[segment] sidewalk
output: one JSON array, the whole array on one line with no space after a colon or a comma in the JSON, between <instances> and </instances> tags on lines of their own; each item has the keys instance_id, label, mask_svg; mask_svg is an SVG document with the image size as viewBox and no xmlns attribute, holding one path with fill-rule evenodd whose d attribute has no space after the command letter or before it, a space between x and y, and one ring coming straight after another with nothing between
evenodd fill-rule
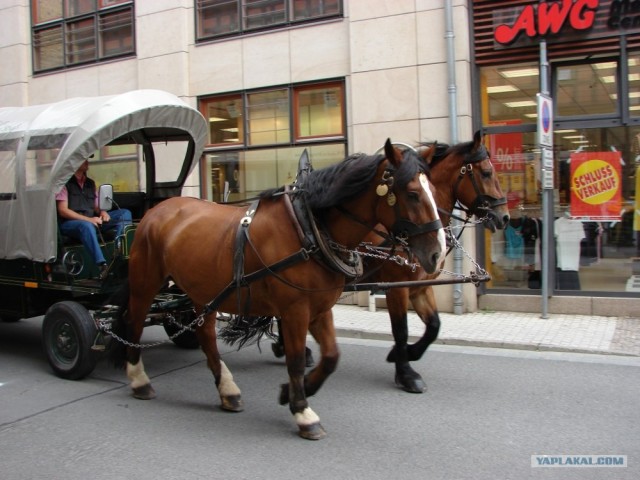
<instances>
[{"instance_id":1,"label":"sidewalk","mask_svg":"<svg viewBox=\"0 0 640 480\"><path fill-rule=\"evenodd\" d=\"M443 344L492 347L533 350L625 355L640 356L640 318L550 314L548 319L543 319L536 313L498 312L482 312L457 315L449 313L440 313L441 325L439 336L435 343ZM345 337L392 340L390 324L387 309L377 309L372 313L365 307L339 304L333 307L334 321L338 337ZM424 324L413 311L409 311L409 333L411 343L424 333Z\"/></svg>"}]
</instances>

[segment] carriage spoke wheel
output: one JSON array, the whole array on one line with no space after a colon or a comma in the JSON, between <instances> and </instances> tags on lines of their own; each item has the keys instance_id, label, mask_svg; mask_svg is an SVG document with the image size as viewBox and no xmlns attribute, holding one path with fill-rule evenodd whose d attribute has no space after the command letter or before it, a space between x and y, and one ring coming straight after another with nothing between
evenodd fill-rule
<instances>
[{"instance_id":1,"label":"carriage spoke wheel","mask_svg":"<svg viewBox=\"0 0 640 480\"><path fill-rule=\"evenodd\" d=\"M96 362L96 354L91 348L97 332L94 320L86 308L77 303L69 301L62 301L51 306L45 315L43 323L43 347L48 360L54 372L61 378L76 380L84 377L94 370Z\"/></svg>"}]
</instances>

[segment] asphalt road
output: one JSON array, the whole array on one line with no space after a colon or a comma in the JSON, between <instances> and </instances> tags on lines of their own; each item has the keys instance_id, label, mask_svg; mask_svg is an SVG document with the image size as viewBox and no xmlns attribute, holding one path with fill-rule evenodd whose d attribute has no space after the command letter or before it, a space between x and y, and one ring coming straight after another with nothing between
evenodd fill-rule
<instances>
[{"instance_id":1,"label":"asphalt road","mask_svg":"<svg viewBox=\"0 0 640 480\"><path fill-rule=\"evenodd\" d=\"M318 443L300 439L288 408L276 404L278 385L287 379L283 361L274 358L266 342L261 353L254 346L237 352L226 348L225 359L243 393L246 411L236 414L221 411L213 380L200 351L188 351L166 344L146 350L143 358L159 397L152 401L133 400L123 372L113 370L102 360L90 377L78 382L61 380L51 373L40 347L40 321L30 320L0 325L0 477L6 480L23 479L355 479L640 479L640 431L638 422L640 358L630 357L437 346L415 366L429 384L426 394L407 394L393 386L393 367L385 362L388 342L343 339L341 365L311 403L329 435ZM627 468L531 468L532 455L627 455ZM160 327L146 329L144 341L167 338Z\"/></svg>"}]
</instances>

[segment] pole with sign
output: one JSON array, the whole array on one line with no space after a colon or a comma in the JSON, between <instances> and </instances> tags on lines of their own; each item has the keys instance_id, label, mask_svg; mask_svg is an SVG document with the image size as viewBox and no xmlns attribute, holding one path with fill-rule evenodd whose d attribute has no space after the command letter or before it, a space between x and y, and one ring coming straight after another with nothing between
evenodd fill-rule
<instances>
[{"instance_id":1,"label":"pole with sign","mask_svg":"<svg viewBox=\"0 0 640 480\"><path fill-rule=\"evenodd\" d=\"M554 166L553 155L553 103L549 94L548 69L546 43L543 39L540 43L540 87L541 93L537 93L537 103L538 109L537 121L538 143L542 157L541 168L542 192L542 215L543 221L547 227L543 229L542 244L542 277L541 292L542 296L541 315L543 319L548 318L548 308L549 286L553 278L550 265L551 261L550 254L551 239L553 234L552 228L553 208Z\"/></svg>"}]
</instances>

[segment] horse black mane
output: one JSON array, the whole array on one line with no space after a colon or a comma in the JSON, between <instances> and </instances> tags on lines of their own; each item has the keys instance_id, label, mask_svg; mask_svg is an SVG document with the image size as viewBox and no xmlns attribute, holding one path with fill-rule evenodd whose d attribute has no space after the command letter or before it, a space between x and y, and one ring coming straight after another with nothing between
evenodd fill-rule
<instances>
[{"instance_id":1,"label":"horse black mane","mask_svg":"<svg viewBox=\"0 0 640 480\"><path fill-rule=\"evenodd\" d=\"M351 155L341 162L322 169L314 170L310 172L300 187L300 191L304 193L309 206L313 209L324 209L340 205L362 193L369 185L376 173L381 162L385 160L385 155L369 155L362 153L357 153ZM410 150L403 152L403 160L398 169L388 166L392 171L395 184L403 189L417 173L425 170L423 163L416 153ZM262 199L272 197L284 191L284 187L265 190L258 195Z\"/></svg>"},{"instance_id":2,"label":"horse black mane","mask_svg":"<svg viewBox=\"0 0 640 480\"><path fill-rule=\"evenodd\" d=\"M341 162L322 169L311 171L302 187L305 192L305 197L309 205L313 209L329 208L347 201L361 193L367 186L375 175L379 165L384 159L383 155L371 156L361 153L351 155Z\"/></svg>"},{"instance_id":3,"label":"horse black mane","mask_svg":"<svg viewBox=\"0 0 640 480\"><path fill-rule=\"evenodd\" d=\"M430 164L430 168L434 167L445 159L448 155L462 155L466 157L474 152L475 142L473 141L467 141L452 146L444 143L437 143L435 152L432 160ZM470 163L475 163L484 160L488 155L483 144L478 149L477 154L470 158L465 158L465 162ZM433 143L420 143L421 146L428 147L433 146Z\"/></svg>"}]
</instances>

